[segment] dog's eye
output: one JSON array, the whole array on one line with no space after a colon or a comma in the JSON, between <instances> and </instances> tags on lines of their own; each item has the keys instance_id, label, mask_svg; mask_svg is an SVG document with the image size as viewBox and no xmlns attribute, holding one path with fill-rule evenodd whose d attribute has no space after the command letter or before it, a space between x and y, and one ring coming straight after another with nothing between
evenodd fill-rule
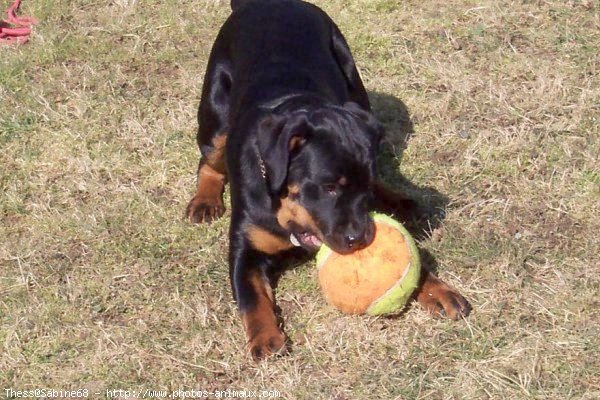
<instances>
[{"instance_id":1,"label":"dog's eye","mask_svg":"<svg viewBox=\"0 0 600 400\"><path fill-rule=\"evenodd\" d=\"M338 193L338 188L337 184L325 184L324 183L323 188L328 195L332 196L336 196Z\"/></svg>"}]
</instances>

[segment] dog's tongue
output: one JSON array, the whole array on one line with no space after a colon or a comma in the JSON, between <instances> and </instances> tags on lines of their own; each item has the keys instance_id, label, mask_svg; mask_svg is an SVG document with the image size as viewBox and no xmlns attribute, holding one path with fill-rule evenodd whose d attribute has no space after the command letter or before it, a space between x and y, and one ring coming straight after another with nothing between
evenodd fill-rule
<instances>
[{"instance_id":1,"label":"dog's tongue","mask_svg":"<svg viewBox=\"0 0 600 400\"><path fill-rule=\"evenodd\" d=\"M310 241L314 247L319 247L323 244L322 243L315 235L308 235L308 240L310 240Z\"/></svg>"}]
</instances>

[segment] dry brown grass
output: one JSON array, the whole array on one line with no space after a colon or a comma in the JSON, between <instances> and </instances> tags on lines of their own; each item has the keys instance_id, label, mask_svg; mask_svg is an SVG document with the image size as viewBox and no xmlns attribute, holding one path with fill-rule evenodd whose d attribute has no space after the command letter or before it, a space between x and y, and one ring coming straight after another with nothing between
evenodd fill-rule
<instances>
[{"instance_id":1,"label":"dry brown grass","mask_svg":"<svg viewBox=\"0 0 600 400\"><path fill-rule=\"evenodd\" d=\"M346 33L379 116L387 126L390 139L381 167L387 179L443 207L444 221L419 245L433 256L441 276L460 289L471 301L475 310L468 320L456 323L432 318L415 305L396 320L342 316L327 306L318 291L313 264L302 265L283 276L277 295L293 345L290 356L255 365L243 351L244 338L227 282L227 216L210 227L188 225L181 216L193 189L197 152L194 142L195 114L204 70L212 41L229 12L227 2L114 1L110 2L27 0L23 11L42 20L28 46L0 49L0 188L0 389L60 388L119 389L268 389L281 391L284 398L589 399L600 398L599 327L599 231L600 5L594 1L365 1L319 1ZM415 131L406 143L401 132L407 122L399 114L397 98L406 103ZM402 171L411 183L393 181L402 159Z\"/></svg>"}]
</instances>

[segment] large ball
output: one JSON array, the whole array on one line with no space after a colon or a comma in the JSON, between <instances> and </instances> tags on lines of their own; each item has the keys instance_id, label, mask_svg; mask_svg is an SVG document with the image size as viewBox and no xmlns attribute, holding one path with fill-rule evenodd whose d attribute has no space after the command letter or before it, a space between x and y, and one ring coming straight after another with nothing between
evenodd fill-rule
<instances>
[{"instance_id":1,"label":"large ball","mask_svg":"<svg viewBox=\"0 0 600 400\"><path fill-rule=\"evenodd\" d=\"M319 269L319 279L322 290L328 302L341 311L348 314L357 314L382 315L396 313L401 310L417 287L420 275L420 263L418 250L411 236L400 223L385 215L374 213L372 215L376 230L373 242L367 247L347 255L337 254L323 244L317 255L317 265Z\"/></svg>"}]
</instances>

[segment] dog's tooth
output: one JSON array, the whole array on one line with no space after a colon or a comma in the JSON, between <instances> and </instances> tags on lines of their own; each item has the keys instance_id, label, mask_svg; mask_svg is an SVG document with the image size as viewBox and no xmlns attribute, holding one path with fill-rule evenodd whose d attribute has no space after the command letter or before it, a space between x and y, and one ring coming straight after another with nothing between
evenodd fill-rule
<instances>
[{"instance_id":1,"label":"dog's tooth","mask_svg":"<svg viewBox=\"0 0 600 400\"><path fill-rule=\"evenodd\" d=\"M290 238L289 239L292 244L297 247L300 247L301 245L299 241L294 234L290 234Z\"/></svg>"}]
</instances>

